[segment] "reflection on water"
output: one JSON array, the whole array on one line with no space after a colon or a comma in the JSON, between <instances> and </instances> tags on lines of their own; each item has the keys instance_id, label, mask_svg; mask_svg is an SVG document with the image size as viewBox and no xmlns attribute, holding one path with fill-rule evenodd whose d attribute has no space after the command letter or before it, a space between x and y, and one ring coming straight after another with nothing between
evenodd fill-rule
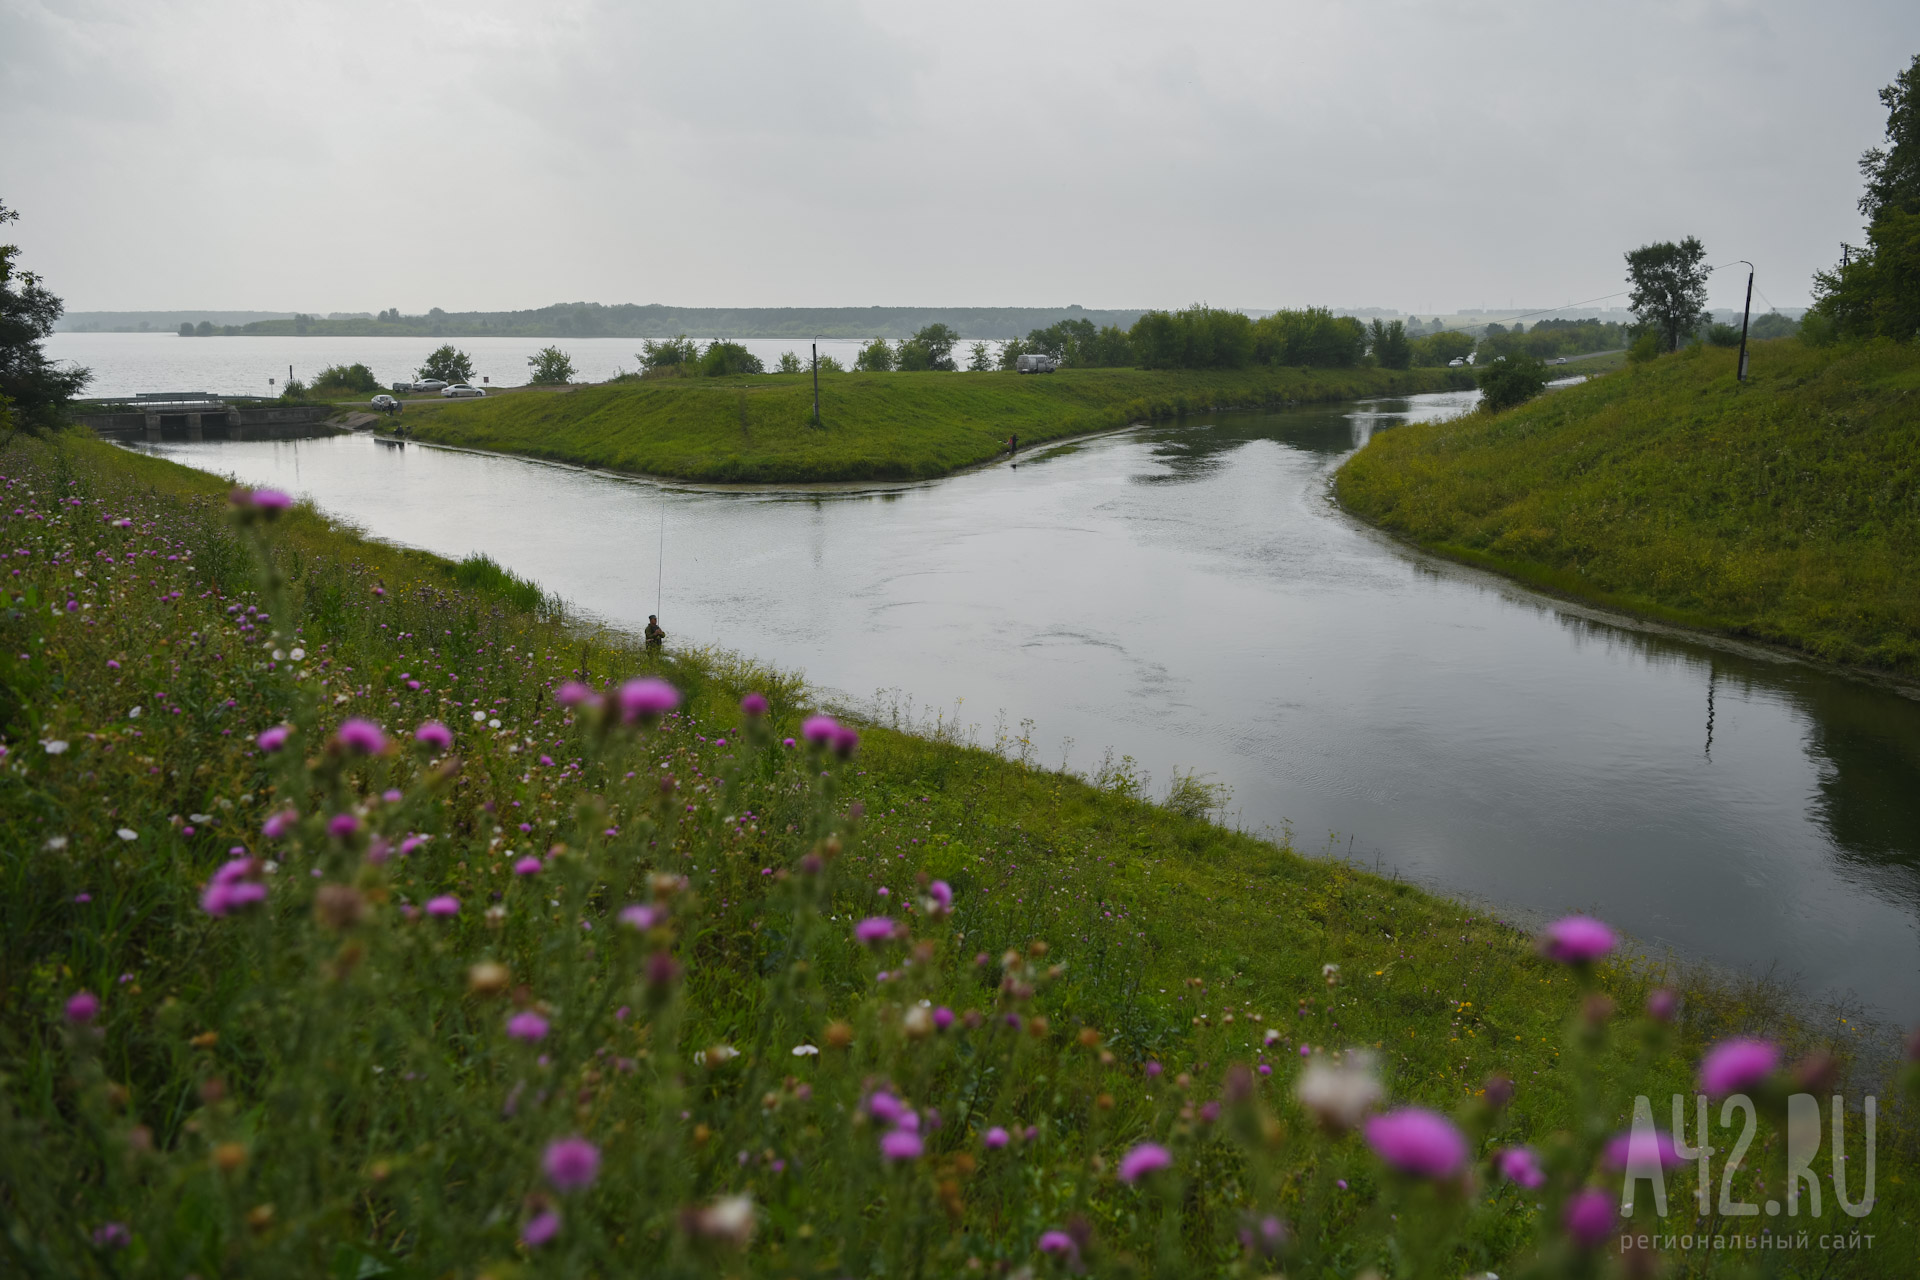
<instances>
[{"instance_id":1,"label":"reflection on water","mask_svg":"<svg viewBox=\"0 0 1920 1280\"><path fill-rule=\"evenodd\" d=\"M819 686L857 698L892 688L981 724L1032 717L1042 743L1074 741L1071 765L1090 769L1107 745L1135 757L1163 787L1175 768L1200 770L1233 787L1237 818L1252 829L1291 827L1303 849L1336 848L1367 864L1526 914L1590 908L1658 947L1859 996L1903 1018L1920 1014L1920 705L1897 694L1804 667L1619 628L1487 576L1413 556L1336 511L1326 497L1331 469L1374 431L1467 408L1472 393L1275 413L1213 415L1055 446L942 482L790 492L696 490L434 449L381 450L365 439L161 446L183 461L293 488L379 535L453 556L481 550L610 622L637 630L658 600L675 640L724 645L806 673Z\"/></svg>"}]
</instances>

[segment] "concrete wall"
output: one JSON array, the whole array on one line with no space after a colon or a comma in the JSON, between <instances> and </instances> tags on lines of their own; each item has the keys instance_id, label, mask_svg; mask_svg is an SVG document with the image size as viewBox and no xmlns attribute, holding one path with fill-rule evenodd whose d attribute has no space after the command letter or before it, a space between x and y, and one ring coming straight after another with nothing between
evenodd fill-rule
<instances>
[{"instance_id":1,"label":"concrete wall","mask_svg":"<svg viewBox=\"0 0 1920 1280\"><path fill-rule=\"evenodd\" d=\"M92 429L100 438L123 441L141 441L221 439L242 440L310 438L337 433L323 422L333 411L327 406L268 406L253 408L217 408L198 412L186 411L76 415L76 421Z\"/></svg>"}]
</instances>

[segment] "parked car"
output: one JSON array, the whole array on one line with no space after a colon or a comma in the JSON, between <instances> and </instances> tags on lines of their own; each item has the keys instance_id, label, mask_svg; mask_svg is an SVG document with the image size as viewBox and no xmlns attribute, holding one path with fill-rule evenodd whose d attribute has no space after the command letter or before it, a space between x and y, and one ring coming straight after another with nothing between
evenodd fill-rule
<instances>
[{"instance_id":1,"label":"parked car","mask_svg":"<svg viewBox=\"0 0 1920 1280\"><path fill-rule=\"evenodd\" d=\"M474 387L468 384L463 383L445 386L439 393L444 397L450 398L473 397L482 397L486 394L483 389Z\"/></svg>"},{"instance_id":2,"label":"parked car","mask_svg":"<svg viewBox=\"0 0 1920 1280\"><path fill-rule=\"evenodd\" d=\"M373 397L370 402L370 407L375 410L382 411L394 411L400 407L400 402L394 396L386 394L380 394Z\"/></svg>"},{"instance_id":3,"label":"parked car","mask_svg":"<svg viewBox=\"0 0 1920 1280\"><path fill-rule=\"evenodd\" d=\"M1467 362L1466 357L1456 357L1449 361L1448 367L1463 367Z\"/></svg>"},{"instance_id":4,"label":"parked car","mask_svg":"<svg viewBox=\"0 0 1920 1280\"><path fill-rule=\"evenodd\" d=\"M413 383L409 381L392 383L389 390L396 396L407 394L413 392Z\"/></svg>"},{"instance_id":5,"label":"parked car","mask_svg":"<svg viewBox=\"0 0 1920 1280\"><path fill-rule=\"evenodd\" d=\"M1058 361L1053 357L1042 354L1021 354L1016 361L1016 373L1052 373L1058 368Z\"/></svg>"},{"instance_id":6,"label":"parked car","mask_svg":"<svg viewBox=\"0 0 1920 1280\"><path fill-rule=\"evenodd\" d=\"M445 381L437 379L426 379L411 383L411 389L415 392L434 392L441 391L449 385Z\"/></svg>"},{"instance_id":7,"label":"parked car","mask_svg":"<svg viewBox=\"0 0 1920 1280\"><path fill-rule=\"evenodd\" d=\"M1563 357L1552 360L1550 363L1554 365L1564 365L1568 363L1568 358Z\"/></svg>"}]
</instances>

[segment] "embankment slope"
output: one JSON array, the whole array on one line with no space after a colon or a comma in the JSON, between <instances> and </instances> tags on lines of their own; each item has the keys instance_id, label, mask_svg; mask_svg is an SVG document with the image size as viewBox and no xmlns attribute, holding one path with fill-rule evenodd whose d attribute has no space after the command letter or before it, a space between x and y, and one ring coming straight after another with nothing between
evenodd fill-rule
<instances>
[{"instance_id":1,"label":"embankment slope","mask_svg":"<svg viewBox=\"0 0 1920 1280\"><path fill-rule=\"evenodd\" d=\"M715 379L694 378L586 386L558 392L525 391L409 412L407 426L424 441L699 482L769 483L931 479L990 459L1017 433L1023 445L1213 408L1254 408L1436 390L1468 384L1459 371L1267 368L1235 371L1072 370L1041 376L933 373L833 374L820 379L822 428L812 426L812 381L804 374Z\"/></svg>"},{"instance_id":2,"label":"embankment slope","mask_svg":"<svg viewBox=\"0 0 1920 1280\"><path fill-rule=\"evenodd\" d=\"M1735 381L1733 352L1699 348L1542 397L1513 411L1383 432L1344 466L1336 479L1338 499L1353 512L1433 550L1510 574L1537 586L1687 625L1796 648L1820 658L1915 677L1920 671L1920 375L1920 347L1886 343L1822 350L1783 339L1756 346L1747 384Z\"/></svg>"}]
</instances>

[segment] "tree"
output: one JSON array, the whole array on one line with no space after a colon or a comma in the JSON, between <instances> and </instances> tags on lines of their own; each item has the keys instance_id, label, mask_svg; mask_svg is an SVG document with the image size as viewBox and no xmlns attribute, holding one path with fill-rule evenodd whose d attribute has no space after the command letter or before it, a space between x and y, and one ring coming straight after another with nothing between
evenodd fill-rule
<instances>
[{"instance_id":1,"label":"tree","mask_svg":"<svg viewBox=\"0 0 1920 1280\"><path fill-rule=\"evenodd\" d=\"M549 345L527 359L531 374L529 381L530 385L542 386L565 385L574 381L575 369L569 355L555 346Z\"/></svg>"},{"instance_id":2,"label":"tree","mask_svg":"<svg viewBox=\"0 0 1920 1280\"><path fill-rule=\"evenodd\" d=\"M1381 367L1391 369L1406 369L1412 364L1412 348L1407 336L1404 323L1400 319L1385 324L1377 316L1371 323L1369 331L1369 346L1377 364Z\"/></svg>"},{"instance_id":3,"label":"tree","mask_svg":"<svg viewBox=\"0 0 1920 1280\"><path fill-rule=\"evenodd\" d=\"M1182 312L1149 311L1140 318L1128 335L1135 358L1148 368L1240 368L1253 361L1256 345L1252 323L1243 313L1218 309L1197 303Z\"/></svg>"},{"instance_id":4,"label":"tree","mask_svg":"<svg viewBox=\"0 0 1920 1280\"><path fill-rule=\"evenodd\" d=\"M1904 341L1920 337L1920 55L1906 70L1879 94L1888 111L1886 134L1890 147L1870 149L1859 162L1867 185L1858 207L1870 219L1867 247L1835 269L1815 274L1815 305L1801 327L1804 340L1880 336Z\"/></svg>"},{"instance_id":5,"label":"tree","mask_svg":"<svg viewBox=\"0 0 1920 1280\"><path fill-rule=\"evenodd\" d=\"M1709 270L1704 264L1705 250L1698 238L1688 237L1679 243L1663 242L1645 246L1625 254L1631 291L1629 303L1641 323L1657 330L1667 350L1676 350L1682 339L1692 335L1706 319L1705 308Z\"/></svg>"},{"instance_id":6,"label":"tree","mask_svg":"<svg viewBox=\"0 0 1920 1280\"><path fill-rule=\"evenodd\" d=\"M760 374L765 372L763 363L741 344L720 340L712 341L700 358L698 371L705 376L714 377L748 374Z\"/></svg>"},{"instance_id":7,"label":"tree","mask_svg":"<svg viewBox=\"0 0 1920 1280\"><path fill-rule=\"evenodd\" d=\"M1878 221L1883 210L1896 209L1911 214L1920 214L1920 55L1915 55L1908 68L1878 94L1889 113L1886 128L1887 148L1872 148L1861 156L1860 166L1866 185L1858 207L1870 224Z\"/></svg>"},{"instance_id":8,"label":"tree","mask_svg":"<svg viewBox=\"0 0 1920 1280\"><path fill-rule=\"evenodd\" d=\"M202 337L209 336L213 336L215 330L211 321L202 321L195 328L196 335Z\"/></svg>"},{"instance_id":9,"label":"tree","mask_svg":"<svg viewBox=\"0 0 1920 1280\"><path fill-rule=\"evenodd\" d=\"M678 376L689 372L699 359L698 348L684 333L674 338L660 341L643 340L643 350L636 355L643 365L643 377Z\"/></svg>"},{"instance_id":10,"label":"tree","mask_svg":"<svg viewBox=\"0 0 1920 1280\"><path fill-rule=\"evenodd\" d=\"M968 370L972 372L985 372L994 370L995 364L992 353L987 343L983 341L977 341L971 344Z\"/></svg>"},{"instance_id":11,"label":"tree","mask_svg":"<svg viewBox=\"0 0 1920 1280\"><path fill-rule=\"evenodd\" d=\"M325 367L319 372L308 390L315 395L343 394L372 394L381 390L381 386L369 367L363 363Z\"/></svg>"},{"instance_id":12,"label":"tree","mask_svg":"<svg viewBox=\"0 0 1920 1280\"><path fill-rule=\"evenodd\" d=\"M92 378L87 369L63 366L47 359L39 346L65 309L60 299L45 289L36 273L16 271L17 246L0 244L0 399L9 402L13 428L36 432L63 424L69 403ZM19 215L0 202L0 228Z\"/></svg>"},{"instance_id":13,"label":"tree","mask_svg":"<svg viewBox=\"0 0 1920 1280\"><path fill-rule=\"evenodd\" d=\"M1019 357L1033 352L1025 339L1013 338L1002 343L998 355L998 365L1001 371L1013 371L1017 369Z\"/></svg>"},{"instance_id":14,"label":"tree","mask_svg":"<svg viewBox=\"0 0 1920 1280\"><path fill-rule=\"evenodd\" d=\"M1436 367L1449 365L1455 358L1464 358L1476 348L1473 338L1463 331L1442 329L1415 340L1412 344L1415 362L1423 366Z\"/></svg>"},{"instance_id":15,"label":"tree","mask_svg":"<svg viewBox=\"0 0 1920 1280\"><path fill-rule=\"evenodd\" d=\"M1482 407L1490 412L1498 412L1525 402L1542 392L1547 382L1546 367L1542 361L1517 355L1502 357L1476 371L1476 378L1482 392Z\"/></svg>"},{"instance_id":16,"label":"tree","mask_svg":"<svg viewBox=\"0 0 1920 1280\"><path fill-rule=\"evenodd\" d=\"M882 338L877 337L857 354L854 366L856 370L871 372L888 372L894 368L894 353L892 347Z\"/></svg>"},{"instance_id":17,"label":"tree","mask_svg":"<svg viewBox=\"0 0 1920 1280\"><path fill-rule=\"evenodd\" d=\"M1303 310L1278 310L1253 324L1254 359L1261 364L1314 367L1350 367L1358 363L1366 350L1368 331L1357 319L1349 316L1335 316L1326 308L1309 307Z\"/></svg>"},{"instance_id":18,"label":"tree","mask_svg":"<svg viewBox=\"0 0 1920 1280\"><path fill-rule=\"evenodd\" d=\"M820 355L817 362L817 371L823 374L832 373L844 373L845 369L836 358L830 355Z\"/></svg>"},{"instance_id":19,"label":"tree","mask_svg":"<svg viewBox=\"0 0 1920 1280\"><path fill-rule=\"evenodd\" d=\"M416 372L420 380L435 379L451 383L468 383L473 376L472 363L468 355L447 343L432 351Z\"/></svg>"},{"instance_id":20,"label":"tree","mask_svg":"<svg viewBox=\"0 0 1920 1280\"><path fill-rule=\"evenodd\" d=\"M955 371L957 367L952 356L952 349L959 338L958 333L943 323L936 323L923 328L899 344L894 356L895 366L902 371Z\"/></svg>"},{"instance_id":21,"label":"tree","mask_svg":"<svg viewBox=\"0 0 1920 1280\"><path fill-rule=\"evenodd\" d=\"M179 336L186 337L192 337L195 333L194 325L190 322L183 321L180 325L178 330Z\"/></svg>"},{"instance_id":22,"label":"tree","mask_svg":"<svg viewBox=\"0 0 1920 1280\"><path fill-rule=\"evenodd\" d=\"M783 374L794 374L808 371L808 364L804 362L792 351L782 352L776 366L776 372Z\"/></svg>"}]
</instances>

